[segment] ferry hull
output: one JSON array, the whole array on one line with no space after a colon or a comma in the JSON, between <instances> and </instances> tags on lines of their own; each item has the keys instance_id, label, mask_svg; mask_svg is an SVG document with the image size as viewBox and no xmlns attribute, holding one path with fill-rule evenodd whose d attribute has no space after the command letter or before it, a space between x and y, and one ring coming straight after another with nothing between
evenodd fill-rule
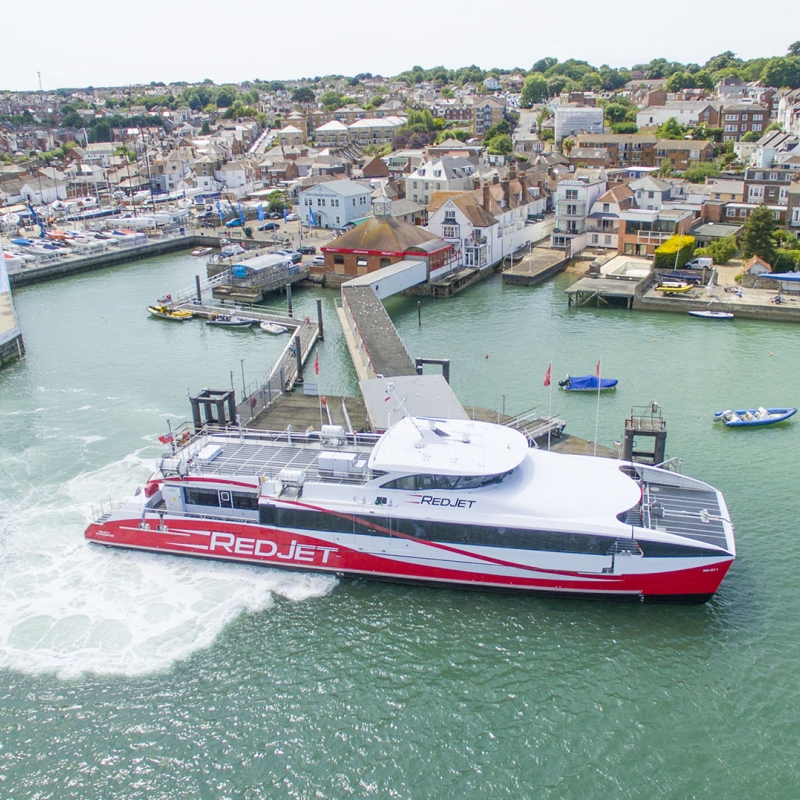
<instances>
[{"instance_id":1,"label":"ferry hull","mask_svg":"<svg viewBox=\"0 0 800 800\"><path fill-rule=\"evenodd\" d=\"M502 548L468 548L426 541L422 546L435 551L422 558L418 552L404 555L397 550L397 542L389 537L373 539L369 550L356 544L351 534L310 534L227 520L208 521L186 518L164 518L149 514L144 518L113 517L90 525L85 534L88 540L107 546L356 577L476 590L493 590L554 595L688 603L705 603L716 591L735 557L726 553L685 558L653 557L618 557L611 571L593 572L553 569L537 551L527 551L524 561L518 558L520 551L507 551Z\"/></svg>"}]
</instances>

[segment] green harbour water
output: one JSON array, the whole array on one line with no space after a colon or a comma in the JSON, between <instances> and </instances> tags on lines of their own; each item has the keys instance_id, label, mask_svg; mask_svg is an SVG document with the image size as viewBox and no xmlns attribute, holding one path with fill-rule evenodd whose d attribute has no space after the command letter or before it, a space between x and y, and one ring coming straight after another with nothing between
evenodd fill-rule
<instances>
[{"instance_id":1,"label":"green harbour water","mask_svg":"<svg viewBox=\"0 0 800 800\"><path fill-rule=\"evenodd\" d=\"M632 407L658 402L668 426L667 455L682 460L682 470L723 490L736 528L738 557L714 600L702 606L645 605L435 590L109 550L85 543L82 532L101 504L131 493L145 481L161 451L156 436L189 416L188 392L248 384L265 375L286 341L257 331L215 330L196 321L178 325L148 318L145 306L161 295L191 286L203 263L185 253L20 289L14 296L28 357L0 373L0 798L262 798L429 797L788 798L800 794L800 532L797 495L800 422L756 430L729 430L711 421L716 409L800 404L800 328L759 321L706 322L681 315L567 307L564 275L539 288L505 287L496 276L448 300L422 300L409 297L389 298L386 307L413 356L451 358L451 383L461 402L518 414L533 407L562 414L571 434L613 446ZM357 394L357 383L334 311L336 292L304 289L294 292L295 314L313 316L322 296L327 339L319 346L320 388L325 395ZM593 372L600 359L604 376L620 379L617 392L600 398L559 393L556 379ZM553 390L541 385L552 361Z\"/></svg>"}]
</instances>

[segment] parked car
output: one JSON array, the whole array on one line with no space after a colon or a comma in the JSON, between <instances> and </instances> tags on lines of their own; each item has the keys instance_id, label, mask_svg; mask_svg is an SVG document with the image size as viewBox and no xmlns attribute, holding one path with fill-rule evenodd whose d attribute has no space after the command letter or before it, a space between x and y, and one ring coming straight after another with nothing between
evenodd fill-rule
<instances>
[{"instance_id":1,"label":"parked car","mask_svg":"<svg viewBox=\"0 0 800 800\"><path fill-rule=\"evenodd\" d=\"M281 212L274 211L269 213L269 218L273 220L279 219L283 216Z\"/></svg>"},{"instance_id":2,"label":"parked car","mask_svg":"<svg viewBox=\"0 0 800 800\"><path fill-rule=\"evenodd\" d=\"M228 228L238 227L242 226L242 222L240 218L235 218L225 222L225 227Z\"/></svg>"},{"instance_id":3,"label":"parked car","mask_svg":"<svg viewBox=\"0 0 800 800\"><path fill-rule=\"evenodd\" d=\"M302 253L298 251L290 251L289 256L293 264L299 264L302 260Z\"/></svg>"},{"instance_id":4,"label":"parked car","mask_svg":"<svg viewBox=\"0 0 800 800\"><path fill-rule=\"evenodd\" d=\"M314 256L312 263L313 266L324 266L325 262L324 254L319 254Z\"/></svg>"},{"instance_id":5,"label":"parked car","mask_svg":"<svg viewBox=\"0 0 800 800\"><path fill-rule=\"evenodd\" d=\"M312 255L316 254L316 247L312 245L302 245L297 248L298 252L304 255Z\"/></svg>"},{"instance_id":6,"label":"parked car","mask_svg":"<svg viewBox=\"0 0 800 800\"><path fill-rule=\"evenodd\" d=\"M258 231L275 231L280 229L280 225L274 222L265 222L258 226Z\"/></svg>"},{"instance_id":7,"label":"parked car","mask_svg":"<svg viewBox=\"0 0 800 800\"><path fill-rule=\"evenodd\" d=\"M299 218L297 214L295 213L289 213L285 216L286 221L297 221Z\"/></svg>"},{"instance_id":8,"label":"parked car","mask_svg":"<svg viewBox=\"0 0 800 800\"><path fill-rule=\"evenodd\" d=\"M683 269L698 269L711 268L713 265L713 259L709 257L698 257L691 260L683 265Z\"/></svg>"}]
</instances>

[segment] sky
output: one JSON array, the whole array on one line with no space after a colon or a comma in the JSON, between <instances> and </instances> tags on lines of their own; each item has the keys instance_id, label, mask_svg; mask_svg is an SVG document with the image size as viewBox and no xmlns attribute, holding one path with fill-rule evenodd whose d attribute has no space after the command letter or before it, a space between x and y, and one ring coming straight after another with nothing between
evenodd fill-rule
<instances>
[{"instance_id":1,"label":"sky","mask_svg":"<svg viewBox=\"0 0 800 800\"><path fill-rule=\"evenodd\" d=\"M271 80L367 72L391 77L417 64L427 68L441 64L450 69L475 64L483 68L530 68L539 57L576 58L597 66L628 67L660 56L672 61L702 63L712 56L729 49L744 59L785 55L789 43L800 39L800 4L795 0L777 0L760 9L752 0L729 0L724 5L706 0L671 0L657 4L633 0L570 0L562 5L538 0L507 0L499 6L480 0L441 1L405 0L401 3L316 0L239 0L235 3L201 0L185 3L143 0L132 3L90 1L79 5L43 0L34 6L15 2L3 10L0 28L0 90L26 91L41 88L118 86L177 81L198 82L208 78L218 84L256 79Z\"/></svg>"}]
</instances>

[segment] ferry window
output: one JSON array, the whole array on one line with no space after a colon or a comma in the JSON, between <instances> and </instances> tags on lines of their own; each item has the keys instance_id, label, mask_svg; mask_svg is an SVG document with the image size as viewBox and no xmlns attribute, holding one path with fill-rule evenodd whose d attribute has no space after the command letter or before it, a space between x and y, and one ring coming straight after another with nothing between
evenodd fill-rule
<instances>
[{"instance_id":1,"label":"ferry window","mask_svg":"<svg viewBox=\"0 0 800 800\"><path fill-rule=\"evenodd\" d=\"M219 499L217 490L212 490L191 488L185 488L185 503L192 505L198 505L220 507Z\"/></svg>"},{"instance_id":2,"label":"ferry window","mask_svg":"<svg viewBox=\"0 0 800 800\"><path fill-rule=\"evenodd\" d=\"M226 508L232 508L233 504L232 499L231 492L227 491L219 491L219 506Z\"/></svg>"},{"instance_id":3,"label":"ferry window","mask_svg":"<svg viewBox=\"0 0 800 800\"><path fill-rule=\"evenodd\" d=\"M258 510L258 494L245 493L233 492L233 507L242 510Z\"/></svg>"}]
</instances>

